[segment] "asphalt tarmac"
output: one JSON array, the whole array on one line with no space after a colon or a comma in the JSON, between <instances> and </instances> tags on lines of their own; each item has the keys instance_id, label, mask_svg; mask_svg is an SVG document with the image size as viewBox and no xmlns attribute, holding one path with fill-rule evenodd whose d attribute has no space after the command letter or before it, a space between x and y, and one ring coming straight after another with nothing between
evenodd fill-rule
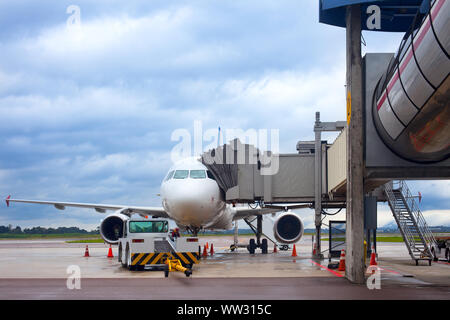
<instances>
[{"instance_id":1,"label":"asphalt tarmac","mask_svg":"<svg viewBox=\"0 0 450 320\"><path fill-rule=\"evenodd\" d=\"M353 285L344 277L346 273L327 268L329 260L313 260L311 254L311 239L305 236L296 246L298 257L292 257L292 251L280 251L273 253L273 247L267 255L259 253L251 255L244 249L240 249L236 252L231 252L228 247L232 242L232 237L204 237L199 240L203 248L204 243L214 244L215 254L209 256L193 267L193 275L188 278L181 272L171 272L167 279L161 271L130 271L122 267L117 259L117 248L113 247L114 258L106 258L109 246L104 244L89 244L90 257L83 257L86 244L69 244L62 240L16 240L0 241L0 299L142 299L176 299L180 300L243 299L283 300L298 299L365 299L369 300L388 299L429 299L433 300L450 299L450 264L442 262L434 263L430 266L424 261L418 266L410 259L404 243L378 243L379 284L373 290L366 285ZM77 269L79 273L74 280L73 268ZM243 243L249 238L239 237ZM373 276L370 283L375 284Z\"/></svg>"},{"instance_id":2,"label":"asphalt tarmac","mask_svg":"<svg viewBox=\"0 0 450 320\"><path fill-rule=\"evenodd\" d=\"M293 278L289 277L281 278L268 277L236 278L185 278L172 277L168 279L156 278L135 279L131 278L82 279L80 289L67 289L65 279L0 279L0 299L10 299L43 300L47 299L104 300L126 299L137 300L268 300L336 300L385 300L394 299L433 300L450 299L449 287L408 285L396 286L382 284L381 289L368 290L365 285L354 285L344 278L330 277L301 277Z\"/></svg>"}]
</instances>

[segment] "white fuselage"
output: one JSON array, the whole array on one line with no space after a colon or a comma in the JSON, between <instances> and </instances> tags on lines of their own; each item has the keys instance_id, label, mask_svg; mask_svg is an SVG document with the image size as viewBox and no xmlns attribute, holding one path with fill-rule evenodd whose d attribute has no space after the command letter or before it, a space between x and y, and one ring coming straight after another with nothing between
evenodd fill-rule
<instances>
[{"instance_id":1,"label":"white fuselage","mask_svg":"<svg viewBox=\"0 0 450 320\"><path fill-rule=\"evenodd\" d=\"M207 172L207 168L195 158L188 158L177 163L171 168L161 184L161 191L162 205L164 209L173 220L179 225L194 228L207 228L226 229L231 228L232 214L232 209L226 205L222 196L219 186L210 173Z\"/></svg>"}]
</instances>

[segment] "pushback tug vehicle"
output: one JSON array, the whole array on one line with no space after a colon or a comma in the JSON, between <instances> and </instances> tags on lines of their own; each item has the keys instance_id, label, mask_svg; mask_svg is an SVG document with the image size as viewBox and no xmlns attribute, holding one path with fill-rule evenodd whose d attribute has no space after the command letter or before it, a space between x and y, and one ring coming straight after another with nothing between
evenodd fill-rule
<instances>
[{"instance_id":1,"label":"pushback tug vehicle","mask_svg":"<svg viewBox=\"0 0 450 320\"><path fill-rule=\"evenodd\" d=\"M137 219L130 218L123 224L123 237L119 239L119 246L118 259L122 266L131 270L163 270L167 278L170 271L182 271L188 278L192 273L192 265L199 262L199 249L197 237L181 237L178 231L169 231L169 220L161 218Z\"/></svg>"}]
</instances>

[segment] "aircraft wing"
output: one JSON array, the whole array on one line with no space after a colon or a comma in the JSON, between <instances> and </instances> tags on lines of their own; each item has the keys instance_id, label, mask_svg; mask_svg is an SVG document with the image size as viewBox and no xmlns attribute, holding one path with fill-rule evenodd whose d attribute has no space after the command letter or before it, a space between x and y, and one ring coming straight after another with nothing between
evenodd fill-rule
<instances>
[{"instance_id":1,"label":"aircraft wing","mask_svg":"<svg viewBox=\"0 0 450 320\"><path fill-rule=\"evenodd\" d=\"M276 213L282 211L286 211L290 209L309 208L312 205L308 204L302 204L298 205L285 206L269 205L264 206L266 207L261 208L257 208L253 209L248 207L235 207L235 213L233 219L233 220L237 220L246 218L250 216L260 215L265 214L271 214Z\"/></svg>"},{"instance_id":2,"label":"aircraft wing","mask_svg":"<svg viewBox=\"0 0 450 320\"><path fill-rule=\"evenodd\" d=\"M89 208L94 209L98 212L103 213L107 211L124 209L126 214L136 213L142 216L156 216L160 217L169 218L168 214L165 211L162 207L142 207L121 205L96 204L67 202L51 201L32 200L16 199L11 199L11 195L6 198L6 205L9 206L10 202L16 202L37 204L41 204L52 205L59 210L63 210L67 207Z\"/></svg>"}]
</instances>

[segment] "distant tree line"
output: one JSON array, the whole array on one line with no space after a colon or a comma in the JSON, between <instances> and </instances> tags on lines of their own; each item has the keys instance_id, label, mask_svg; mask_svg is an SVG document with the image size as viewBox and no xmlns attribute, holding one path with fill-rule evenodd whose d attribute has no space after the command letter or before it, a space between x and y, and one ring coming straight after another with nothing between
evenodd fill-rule
<instances>
[{"instance_id":1,"label":"distant tree line","mask_svg":"<svg viewBox=\"0 0 450 320\"><path fill-rule=\"evenodd\" d=\"M48 228L37 226L39 227L26 228L22 230L20 226L13 227L11 224L7 226L0 226L0 233L21 234L66 234L70 233L87 234L99 234L99 229L89 231L75 227L68 227Z\"/></svg>"}]
</instances>

